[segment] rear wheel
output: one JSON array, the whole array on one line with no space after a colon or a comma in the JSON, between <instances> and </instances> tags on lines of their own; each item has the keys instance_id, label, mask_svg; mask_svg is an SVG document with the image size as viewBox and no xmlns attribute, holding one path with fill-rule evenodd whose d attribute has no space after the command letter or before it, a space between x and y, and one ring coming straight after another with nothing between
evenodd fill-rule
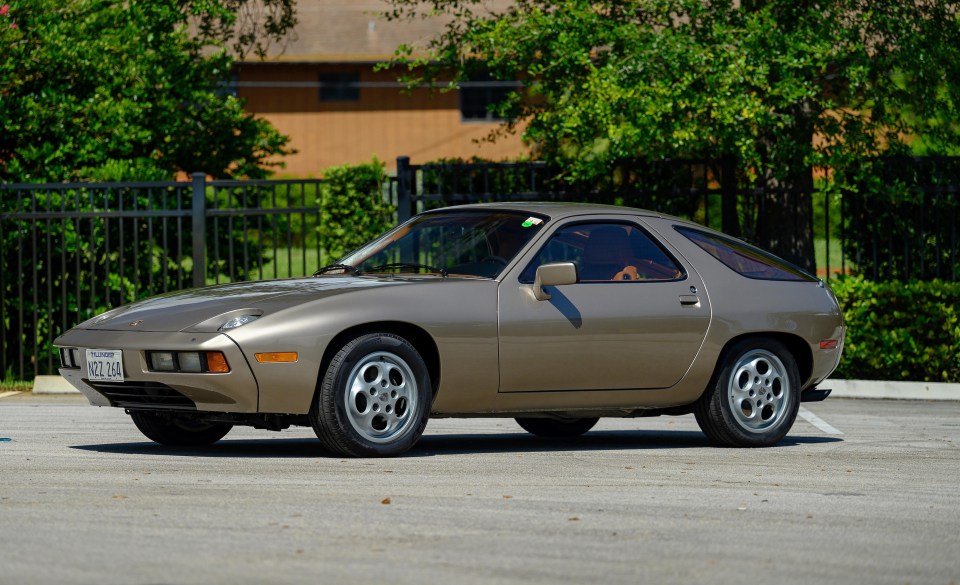
<instances>
[{"instance_id":1,"label":"rear wheel","mask_svg":"<svg viewBox=\"0 0 960 585\"><path fill-rule=\"evenodd\" d=\"M206 446L215 443L225 436L231 430L232 425L228 423L208 422L193 416L150 412L134 412L130 413L132 420L139 430L148 438L162 445L180 447L191 447Z\"/></svg>"},{"instance_id":2,"label":"rear wheel","mask_svg":"<svg viewBox=\"0 0 960 585\"><path fill-rule=\"evenodd\" d=\"M552 418L515 418L516 422L525 430L537 436L547 438L565 438L578 436L584 434L595 426L599 419L595 418L558 419Z\"/></svg>"},{"instance_id":3,"label":"rear wheel","mask_svg":"<svg viewBox=\"0 0 960 585\"><path fill-rule=\"evenodd\" d=\"M348 342L336 353L324 375L310 412L310 420L318 437L330 450L351 456L366 457L392 456L407 451L418 441L426 426L432 401L432 387L425 362L412 344L399 336L385 333L375 333L360 336Z\"/></svg>"},{"instance_id":4,"label":"rear wheel","mask_svg":"<svg viewBox=\"0 0 960 585\"><path fill-rule=\"evenodd\" d=\"M714 442L725 446L761 447L773 445L782 439L792 427L799 409L799 374L795 359L783 344L771 338L756 338L738 341L724 353L721 368L695 407L696 418L703 432Z\"/></svg>"}]
</instances>

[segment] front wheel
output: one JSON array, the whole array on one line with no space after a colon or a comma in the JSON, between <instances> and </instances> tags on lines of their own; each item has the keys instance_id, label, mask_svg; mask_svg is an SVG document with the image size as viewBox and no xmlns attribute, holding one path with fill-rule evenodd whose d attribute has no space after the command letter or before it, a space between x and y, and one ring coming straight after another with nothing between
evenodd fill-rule
<instances>
[{"instance_id":1,"label":"front wheel","mask_svg":"<svg viewBox=\"0 0 960 585\"><path fill-rule=\"evenodd\" d=\"M777 340L768 338L744 339L734 344L724 353L719 371L695 407L695 416L700 427L711 441L725 446L758 447L770 446L781 440L791 428L798 414L800 389L798 368L795 359L786 347Z\"/></svg>"},{"instance_id":2,"label":"front wheel","mask_svg":"<svg viewBox=\"0 0 960 585\"><path fill-rule=\"evenodd\" d=\"M432 399L432 389L426 364L414 346L404 338L389 333L374 333L359 336L345 344L333 358L322 379L310 413L310 419L317 435L327 448L346 455L361 457L377 457L397 455L410 449L422 435L428 420Z\"/></svg>"},{"instance_id":3,"label":"front wheel","mask_svg":"<svg viewBox=\"0 0 960 585\"><path fill-rule=\"evenodd\" d=\"M551 418L515 418L516 422L525 430L537 436L547 438L568 438L582 435L594 427L599 419L594 417L586 418L567 419L563 420Z\"/></svg>"},{"instance_id":4,"label":"front wheel","mask_svg":"<svg viewBox=\"0 0 960 585\"><path fill-rule=\"evenodd\" d=\"M210 422L188 415L133 411L129 414L137 428L148 438L160 444L175 447L197 447L210 445L221 439L233 428L230 423Z\"/></svg>"}]
</instances>

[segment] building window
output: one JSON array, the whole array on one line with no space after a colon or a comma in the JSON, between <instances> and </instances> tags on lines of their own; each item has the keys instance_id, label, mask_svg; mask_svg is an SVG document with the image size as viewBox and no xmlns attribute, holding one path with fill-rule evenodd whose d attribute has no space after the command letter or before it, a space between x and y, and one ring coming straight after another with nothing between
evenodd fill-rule
<instances>
[{"instance_id":1,"label":"building window","mask_svg":"<svg viewBox=\"0 0 960 585\"><path fill-rule=\"evenodd\" d=\"M466 121L503 121L503 118L490 111L491 107L503 101L509 93L517 88L518 84L512 81L499 81L488 76L461 83L460 90L460 100L461 120Z\"/></svg>"},{"instance_id":2,"label":"building window","mask_svg":"<svg viewBox=\"0 0 960 585\"><path fill-rule=\"evenodd\" d=\"M220 98L231 97L238 98L239 76L237 71L232 71L229 76L229 78L221 83L218 88L216 93Z\"/></svg>"},{"instance_id":3,"label":"building window","mask_svg":"<svg viewBox=\"0 0 960 585\"><path fill-rule=\"evenodd\" d=\"M360 96L359 77L359 73L325 73L319 75L320 87L320 101L324 102L343 101L358 101Z\"/></svg>"}]
</instances>

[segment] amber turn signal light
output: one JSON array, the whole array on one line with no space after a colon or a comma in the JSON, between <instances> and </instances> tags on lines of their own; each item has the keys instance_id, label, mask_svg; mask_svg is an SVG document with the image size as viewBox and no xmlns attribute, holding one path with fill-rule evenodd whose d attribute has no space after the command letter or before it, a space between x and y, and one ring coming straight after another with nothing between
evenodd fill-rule
<instances>
[{"instance_id":1,"label":"amber turn signal light","mask_svg":"<svg viewBox=\"0 0 960 585\"><path fill-rule=\"evenodd\" d=\"M298 352L268 352L266 353L256 353L255 357L258 363L292 363L298 361Z\"/></svg>"},{"instance_id":2,"label":"amber turn signal light","mask_svg":"<svg viewBox=\"0 0 960 585\"><path fill-rule=\"evenodd\" d=\"M224 354L221 352L206 352L207 364L207 371L214 373L227 373L231 371Z\"/></svg>"}]
</instances>

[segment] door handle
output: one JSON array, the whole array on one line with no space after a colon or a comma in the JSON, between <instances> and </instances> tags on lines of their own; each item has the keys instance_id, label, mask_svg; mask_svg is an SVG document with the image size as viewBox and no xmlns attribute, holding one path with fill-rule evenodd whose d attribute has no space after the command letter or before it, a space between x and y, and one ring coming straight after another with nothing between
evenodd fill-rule
<instances>
[{"instance_id":1,"label":"door handle","mask_svg":"<svg viewBox=\"0 0 960 585\"><path fill-rule=\"evenodd\" d=\"M679 295L680 303L682 306L695 307L700 307L700 302L699 297L695 295Z\"/></svg>"}]
</instances>

